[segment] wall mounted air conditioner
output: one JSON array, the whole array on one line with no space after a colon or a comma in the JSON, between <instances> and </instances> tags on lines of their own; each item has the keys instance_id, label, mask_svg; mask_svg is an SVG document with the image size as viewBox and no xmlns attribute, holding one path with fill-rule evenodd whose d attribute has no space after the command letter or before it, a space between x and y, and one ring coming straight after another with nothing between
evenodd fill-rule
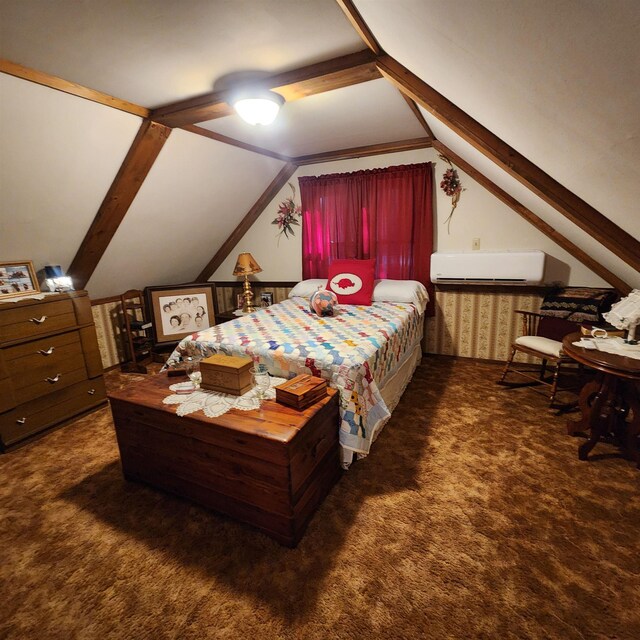
<instances>
[{"instance_id":1,"label":"wall mounted air conditioner","mask_svg":"<svg viewBox=\"0 0 640 640\"><path fill-rule=\"evenodd\" d=\"M437 252L431 255L431 279L433 283L475 284L539 285L543 282L546 253L538 250L530 251L502 251L498 252L480 251L451 253Z\"/></svg>"}]
</instances>

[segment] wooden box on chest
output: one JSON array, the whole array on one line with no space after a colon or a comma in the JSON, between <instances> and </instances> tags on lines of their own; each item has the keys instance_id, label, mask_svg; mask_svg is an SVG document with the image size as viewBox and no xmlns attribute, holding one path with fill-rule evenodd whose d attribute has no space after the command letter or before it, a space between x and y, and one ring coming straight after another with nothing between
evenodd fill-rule
<instances>
[{"instance_id":1,"label":"wooden box on chest","mask_svg":"<svg viewBox=\"0 0 640 640\"><path fill-rule=\"evenodd\" d=\"M7 301L0 303L0 420L0 450L5 451L56 425L106 402L106 392L102 376L103 372L89 300L85 291L51 294L41 300L27 299L16 302Z\"/></svg>"},{"instance_id":2,"label":"wooden box on chest","mask_svg":"<svg viewBox=\"0 0 640 640\"><path fill-rule=\"evenodd\" d=\"M253 366L252 358L239 357L216 354L202 360L200 364L200 370L202 378L201 384L202 388L234 395L241 395L252 389L252 377L251 370Z\"/></svg>"},{"instance_id":3,"label":"wooden box on chest","mask_svg":"<svg viewBox=\"0 0 640 640\"><path fill-rule=\"evenodd\" d=\"M338 397L333 389L319 402L301 412L267 400L259 411L231 411L211 419L200 412L182 417L176 415L175 406L162 404L163 398L170 394L168 387L172 380L162 373L147 380L110 394L111 405L124 474L127 479L142 481L194 501L256 527L286 546L296 546L310 519L340 475L338 432Z\"/></svg>"}]
</instances>

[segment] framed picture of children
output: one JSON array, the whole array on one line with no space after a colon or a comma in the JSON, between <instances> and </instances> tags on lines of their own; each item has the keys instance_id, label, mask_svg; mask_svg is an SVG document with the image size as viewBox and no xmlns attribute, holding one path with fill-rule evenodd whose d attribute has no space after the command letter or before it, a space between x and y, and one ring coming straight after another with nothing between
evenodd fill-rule
<instances>
[{"instance_id":1,"label":"framed picture of children","mask_svg":"<svg viewBox=\"0 0 640 640\"><path fill-rule=\"evenodd\" d=\"M260 302L262 307L267 307L273 304L273 293L271 292L264 292L260 293Z\"/></svg>"},{"instance_id":2,"label":"framed picture of children","mask_svg":"<svg viewBox=\"0 0 640 640\"><path fill-rule=\"evenodd\" d=\"M3 299L18 296L26 296L36 293L40 291L32 262L24 260L13 262L0 262L0 301Z\"/></svg>"},{"instance_id":3,"label":"framed picture of children","mask_svg":"<svg viewBox=\"0 0 640 640\"><path fill-rule=\"evenodd\" d=\"M207 283L193 284L148 287L144 290L153 326L154 340L156 344L179 341L186 336L203 330L215 325L214 301L215 291L215 285Z\"/></svg>"}]
</instances>

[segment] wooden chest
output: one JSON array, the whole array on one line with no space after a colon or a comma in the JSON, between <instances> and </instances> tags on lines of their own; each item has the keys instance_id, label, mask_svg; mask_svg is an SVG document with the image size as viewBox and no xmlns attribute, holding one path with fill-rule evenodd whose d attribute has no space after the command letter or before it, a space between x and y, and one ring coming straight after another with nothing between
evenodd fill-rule
<instances>
[{"instance_id":1,"label":"wooden chest","mask_svg":"<svg viewBox=\"0 0 640 640\"><path fill-rule=\"evenodd\" d=\"M253 360L249 358L216 354L200 361L200 370L202 377L201 384L202 388L234 395L242 395L251 389L253 385L251 370L253 366Z\"/></svg>"},{"instance_id":2,"label":"wooden chest","mask_svg":"<svg viewBox=\"0 0 640 640\"><path fill-rule=\"evenodd\" d=\"M15 302L5 301L0 304L0 450L5 451L24 442L75 416L106 403L106 392L103 380L103 371L89 299L84 290L50 295L41 300L31 298Z\"/></svg>"},{"instance_id":3,"label":"wooden chest","mask_svg":"<svg viewBox=\"0 0 640 640\"><path fill-rule=\"evenodd\" d=\"M200 412L183 417L176 416L174 405L164 405L161 400L171 393L167 387L174 381L162 373L142 382L110 394L111 404L124 475L127 479L141 481L194 501L256 527L286 546L296 546L313 514L340 476L338 432L338 395L333 389L321 401L302 411L281 405L273 401L265 401L259 411L232 411L211 419Z\"/></svg>"}]
</instances>

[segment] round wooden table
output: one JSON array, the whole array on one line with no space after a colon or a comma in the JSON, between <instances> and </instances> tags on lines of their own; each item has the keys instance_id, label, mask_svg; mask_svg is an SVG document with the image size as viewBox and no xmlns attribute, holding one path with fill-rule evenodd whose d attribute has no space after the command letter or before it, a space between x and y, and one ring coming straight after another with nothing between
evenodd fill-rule
<instances>
[{"instance_id":1,"label":"round wooden table","mask_svg":"<svg viewBox=\"0 0 640 640\"><path fill-rule=\"evenodd\" d=\"M589 454L601 437L610 434L615 434L623 444L629 457L637 463L640 469L640 453L638 449L638 438L640 434L640 395L638 388L640 381L640 360L594 349L587 349L572 344L584 337L579 333L572 333L563 338L563 350L565 354L578 362L596 370L597 374L595 379L584 386L580 393L579 404L582 414L580 420L567 422L567 431L571 435L590 430L589 439L578 448L578 456L580 460L586 460Z\"/></svg>"}]
</instances>

